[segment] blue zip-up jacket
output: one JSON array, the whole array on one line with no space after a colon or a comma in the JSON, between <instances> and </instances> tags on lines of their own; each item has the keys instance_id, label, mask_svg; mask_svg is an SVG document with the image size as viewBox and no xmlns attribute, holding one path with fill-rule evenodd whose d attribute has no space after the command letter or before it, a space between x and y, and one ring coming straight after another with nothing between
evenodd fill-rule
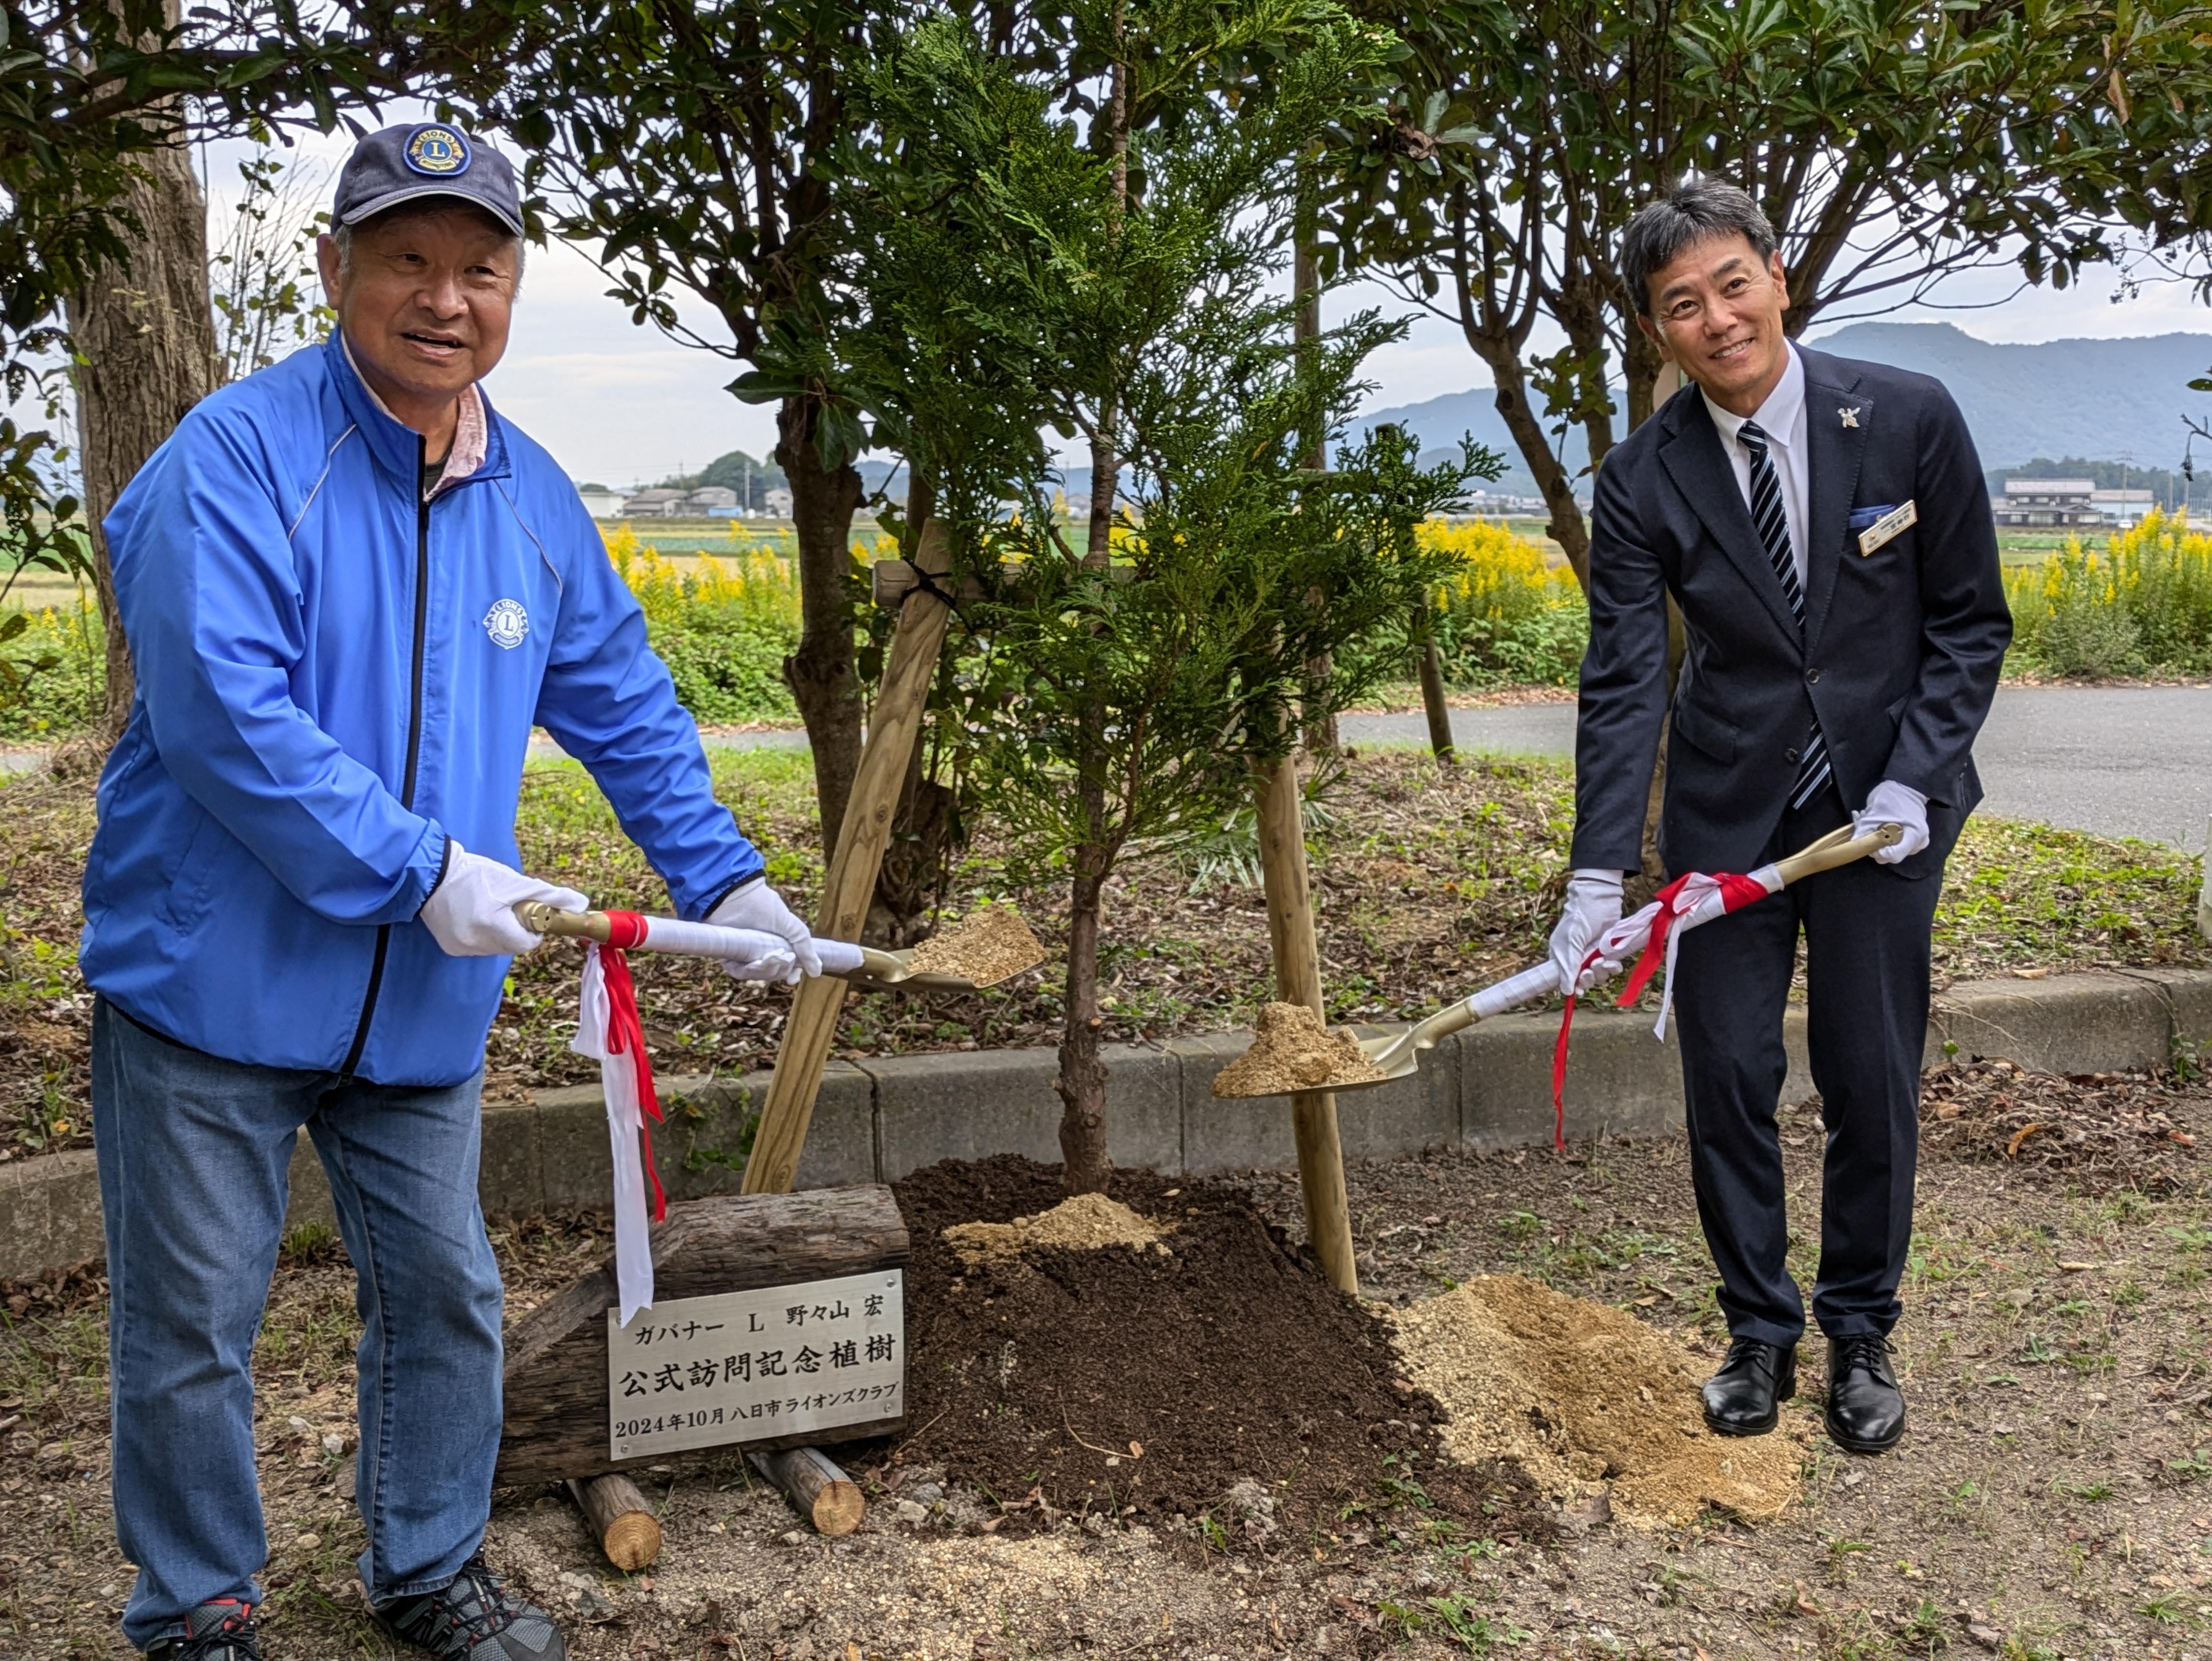
<instances>
[{"instance_id":1,"label":"blue zip-up jacket","mask_svg":"<svg viewBox=\"0 0 2212 1661\"><path fill-rule=\"evenodd\" d=\"M104 769L83 890L82 970L88 985L142 1025L193 1048L249 1064L337 1072L389 1085L450 1086L477 1070L509 959L446 956L416 916L441 875L448 832L469 850L514 864L517 797L533 721L587 767L690 918L761 872L762 860L714 796L699 738L574 488L546 453L485 407L487 452L476 472L422 500L422 440L375 404L335 338L217 392L194 408L125 491L104 524L137 685L131 721Z\"/></svg>"}]
</instances>

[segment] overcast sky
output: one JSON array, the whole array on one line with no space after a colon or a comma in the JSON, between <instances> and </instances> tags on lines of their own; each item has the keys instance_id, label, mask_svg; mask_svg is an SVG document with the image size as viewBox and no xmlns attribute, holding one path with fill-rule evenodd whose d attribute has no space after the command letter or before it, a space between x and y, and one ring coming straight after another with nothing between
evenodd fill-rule
<instances>
[{"instance_id":1,"label":"overcast sky","mask_svg":"<svg viewBox=\"0 0 2212 1661\"><path fill-rule=\"evenodd\" d=\"M550 450L575 478L623 487L702 465L733 447L761 454L775 443L774 408L741 405L723 389L742 367L711 351L673 343L653 328L633 326L627 309L608 296L609 280L582 252L557 244L532 251L507 356L486 385L497 407ZM2114 302L2111 277L2093 273L2078 290L2029 290L1992 309L1900 312L1896 318L1949 320L1982 339L2010 342L2212 331L2212 311L2193 301L2185 284L2154 285L2135 298ZM1486 374L1449 324L1423 318L1405 344L1380 351L1369 365L1376 408L1421 401L1483 382ZM1954 307L1999 300L2017 284L2017 277L1998 271L1955 279L1939 297ZM236 201L235 165L246 147L224 144L206 156L217 234L228 204ZM1347 311L1368 303L1401 311L1403 304L1378 286L1337 295L1332 304ZM318 141L310 134L300 152L333 169L351 143L343 137ZM687 323L711 339L722 332L712 311L696 303L683 309Z\"/></svg>"}]
</instances>

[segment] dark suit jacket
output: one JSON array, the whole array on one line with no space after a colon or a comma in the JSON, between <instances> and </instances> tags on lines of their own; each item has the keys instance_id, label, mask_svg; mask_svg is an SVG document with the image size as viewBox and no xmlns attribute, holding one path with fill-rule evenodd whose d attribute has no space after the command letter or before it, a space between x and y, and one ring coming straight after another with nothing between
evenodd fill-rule
<instances>
[{"instance_id":1,"label":"dark suit jacket","mask_svg":"<svg viewBox=\"0 0 2212 1661\"><path fill-rule=\"evenodd\" d=\"M1589 585L1591 636L1581 676L1573 867L1637 870L1649 784L1668 708L1666 594L1681 607L1688 643L1674 703L1659 849L1670 871L1748 871L1767 849L1796 776L1796 756L1817 715L1846 808L1857 810L1876 782L1891 776L1928 796L1931 848L1893 868L1908 878L1937 870L1981 792L1970 748L1989 709L2011 631L1984 477L1960 412L1940 382L1924 375L1804 350L1809 473L1805 628L1802 636L1698 388L1688 385L1605 457L1596 481ZM1864 556L1850 523L1856 510L1917 503L1917 524Z\"/></svg>"}]
</instances>

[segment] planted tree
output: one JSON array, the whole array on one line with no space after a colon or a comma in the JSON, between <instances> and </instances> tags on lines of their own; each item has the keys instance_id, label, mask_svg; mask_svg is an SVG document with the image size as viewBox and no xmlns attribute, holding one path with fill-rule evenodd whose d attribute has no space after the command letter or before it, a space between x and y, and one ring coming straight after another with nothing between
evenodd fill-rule
<instances>
[{"instance_id":1,"label":"planted tree","mask_svg":"<svg viewBox=\"0 0 2212 1661\"><path fill-rule=\"evenodd\" d=\"M969 661L961 726L979 781L1030 871L1066 881L1070 902L1060 1135L1072 1193L1099 1189L1108 1172L1097 971L1109 880L1124 862L1212 832L1251 795L1254 773L1296 742L1297 715L1359 695L1370 679L1340 666L1320 684L1308 666L1338 648L1398 630L1396 644L1365 654L1379 671L1401 661L1407 619L1435 573L1412 526L1461 491L1466 468L1419 469L1409 442L1394 436L1353 448L1325 476L1302 465L1312 434L1341 428L1364 356L1398 329L1364 313L1301 346L1282 285L1291 163L1389 47L1332 8L1129 6L1079 18L1095 78L1088 131L1056 115L1068 86L993 57L959 20L944 17L885 45L871 115L879 149L860 229L871 257L851 272L876 326L854 332L833 378L918 461L986 598L969 608L982 649ZM1126 478L1118 499L1094 494L1080 541L1053 514L1054 478L1038 432L1048 428L1086 443L1099 477ZM1243 74L1249 55L1267 50L1273 65L1263 82Z\"/></svg>"},{"instance_id":2,"label":"planted tree","mask_svg":"<svg viewBox=\"0 0 2212 1661\"><path fill-rule=\"evenodd\" d=\"M326 227L328 214L319 205L326 179L323 169L285 161L266 146L238 164L241 195L209 259L210 295L215 317L216 345L221 380L238 380L327 336L335 315L322 298L313 252L318 234Z\"/></svg>"}]
</instances>

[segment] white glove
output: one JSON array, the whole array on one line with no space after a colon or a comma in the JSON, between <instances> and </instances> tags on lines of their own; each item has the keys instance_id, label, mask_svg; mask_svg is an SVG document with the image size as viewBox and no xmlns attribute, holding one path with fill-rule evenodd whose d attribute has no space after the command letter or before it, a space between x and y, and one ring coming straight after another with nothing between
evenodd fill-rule
<instances>
[{"instance_id":1,"label":"white glove","mask_svg":"<svg viewBox=\"0 0 2212 1661\"><path fill-rule=\"evenodd\" d=\"M1901 825L1905 833L1897 843L1873 853L1875 862L1893 866L1928 848L1930 840L1926 813L1926 798L1923 794L1895 780L1884 780L1871 792L1864 806L1853 816L1853 837L1865 836L1888 823Z\"/></svg>"},{"instance_id":2,"label":"white glove","mask_svg":"<svg viewBox=\"0 0 2212 1661\"><path fill-rule=\"evenodd\" d=\"M790 944L795 964L773 977L745 972L752 966L724 961L725 970L740 980L771 978L794 984L803 977L820 976L823 965L810 930L763 879L750 882L724 898L707 920L714 924L780 935Z\"/></svg>"},{"instance_id":3,"label":"white glove","mask_svg":"<svg viewBox=\"0 0 2212 1661\"><path fill-rule=\"evenodd\" d=\"M757 930L732 931L740 934L749 951L748 956L717 958L725 973L741 982L793 984L800 977L797 958L788 942L782 936Z\"/></svg>"},{"instance_id":4,"label":"white glove","mask_svg":"<svg viewBox=\"0 0 2212 1661\"><path fill-rule=\"evenodd\" d=\"M513 954L529 951L541 943L542 936L526 928L516 916L514 906L526 902L540 901L562 910L581 911L589 908L586 895L546 883L487 857L470 853L457 840L449 837L447 862L441 879L416 915L444 952L457 957Z\"/></svg>"},{"instance_id":5,"label":"white glove","mask_svg":"<svg viewBox=\"0 0 2212 1661\"><path fill-rule=\"evenodd\" d=\"M1562 992L1581 993L1607 972L1601 960L1584 970L1583 964L1594 945L1622 916L1623 873L1616 870L1576 869L1570 874L1563 914L1550 938L1550 952Z\"/></svg>"}]
</instances>

